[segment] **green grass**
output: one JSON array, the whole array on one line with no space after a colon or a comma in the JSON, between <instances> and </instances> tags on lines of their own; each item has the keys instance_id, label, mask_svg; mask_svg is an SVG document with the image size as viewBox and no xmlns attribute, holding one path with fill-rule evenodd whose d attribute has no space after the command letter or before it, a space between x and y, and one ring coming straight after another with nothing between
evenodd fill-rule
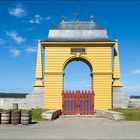
<instances>
[{"instance_id":1,"label":"green grass","mask_svg":"<svg viewBox=\"0 0 140 140\"><path fill-rule=\"evenodd\" d=\"M40 108L38 109L33 109L31 110L32 114L32 119L36 121L40 121L44 120L41 116L42 113L48 110Z\"/></svg>"},{"instance_id":2,"label":"green grass","mask_svg":"<svg viewBox=\"0 0 140 140\"><path fill-rule=\"evenodd\" d=\"M112 111L120 112L124 113L125 119L131 121L140 121L140 109L123 109L117 108L119 109L112 109Z\"/></svg>"},{"instance_id":3,"label":"green grass","mask_svg":"<svg viewBox=\"0 0 140 140\"><path fill-rule=\"evenodd\" d=\"M35 121L43 121L44 120L41 116L42 113L48 110L40 108L38 109L32 109L30 110L32 114L32 119ZM4 111L2 110L4 109L0 109L0 112Z\"/></svg>"}]
</instances>

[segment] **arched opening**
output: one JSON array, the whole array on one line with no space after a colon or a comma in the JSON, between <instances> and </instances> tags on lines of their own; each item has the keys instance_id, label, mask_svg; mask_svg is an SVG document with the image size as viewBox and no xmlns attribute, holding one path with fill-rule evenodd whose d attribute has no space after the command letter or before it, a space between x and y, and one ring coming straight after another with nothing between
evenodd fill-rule
<instances>
[{"instance_id":1,"label":"arched opening","mask_svg":"<svg viewBox=\"0 0 140 140\"><path fill-rule=\"evenodd\" d=\"M93 68L90 62L87 60L83 58L79 58L79 57L77 58L73 58L69 60L65 63L63 71L64 71L63 82L63 87L62 102L63 102L62 106L63 110L63 114L93 114L94 112L94 105L93 107L94 102L93 83L93 78L92 71L93 73Z\"/></svg>"},{"instance_id":2,"label":"arched opening","mask_svg":"<svg viewBox=\"0 0 140 140\"><path fill-rule=\"evenodd\" d=\"M74 58L67 62L64 68L63 86L63 89L66 90L93 90L93 82L91 81L93 81L92 77L93 79L92 72L92 67L91 65L87 60L83 59Z\"/></svg>"}]
</instances>

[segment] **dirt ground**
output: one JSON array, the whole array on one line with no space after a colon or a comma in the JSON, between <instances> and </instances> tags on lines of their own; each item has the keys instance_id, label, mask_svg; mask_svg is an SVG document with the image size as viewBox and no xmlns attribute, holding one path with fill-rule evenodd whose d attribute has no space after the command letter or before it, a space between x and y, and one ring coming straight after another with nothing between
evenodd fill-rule
<instances>
[{"instance_id":1,"label":"dirt ground","mask_svg":"<svg viewBox=\"0 0 140 140\"><path fill-rule=\"evenodd\" d=\"M13 124L7 125L1 125L0 123L0 139L140 139L140 121L117 121L109 120L104 118L86 117L69 117L63 118L65 117L61 117L56 120L50 121L42 121L34 124L28 125L11 125Z\"/></svg>"}]
</instances>

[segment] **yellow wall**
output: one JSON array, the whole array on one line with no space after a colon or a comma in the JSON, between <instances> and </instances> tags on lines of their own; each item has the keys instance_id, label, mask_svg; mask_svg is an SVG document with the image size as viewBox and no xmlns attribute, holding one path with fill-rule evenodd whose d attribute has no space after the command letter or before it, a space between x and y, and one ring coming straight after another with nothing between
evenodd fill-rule
<instances>
[{"instance_id":1,"label":"yellow wall","mask_svg":"<svg viewBox=\"0 0 140 140\"><path fill-rule=\"evenodd\" d=\"M45 88L45 102L44 107L48 109L61 109L62 107L62 100L63 80L63 69L66 62L72 58L78 57L86 59L90 62L93 68L93 89L95 93L95 99L94 103L95 109L108 109L112 108L112 47L114 44L114 42L102 43L97 42L74 43L66 42L64 43L58 42L52 43L54 42L42 42L42 45L45 49L45 70L44 74L45 78L45 84L44 82ZM86 53L82 54L72 54L70 50L71 47L77 48L80 47L85 47L86 49Z\"/></svg>"}]
</instances>

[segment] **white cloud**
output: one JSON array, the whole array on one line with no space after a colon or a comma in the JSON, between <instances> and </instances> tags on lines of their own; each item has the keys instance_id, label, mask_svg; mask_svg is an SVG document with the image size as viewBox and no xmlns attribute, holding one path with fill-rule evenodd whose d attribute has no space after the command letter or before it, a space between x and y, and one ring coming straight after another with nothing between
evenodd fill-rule
<instances>
[{"instance_id":1,"label":"white cloud","mask_svg":"<svg viewBox=\"0 0 140 140\"><path fill-rule=\"evenodd\" d=\"M131 72L123 74L122 76L131 76L136 75L140 75L140 69L134 69L136 70L132 70Z\"/></svg>"},{"instance_id":2,"label":"white cloud","mask_svg":"<svg viewBox=\"0 0 140 140\"><path fill-rule=\"evenodd\" d=\"M124 85L124 87L123 88L126 93L126 94L131 95L140 95L140 88L139 84L134 84L136 85L130 84L132 85Z\"/></svg>"},{"instance_id":3,"label":"white cloud","mask_svg":"<svg viewBox=\"0 0 140 140\"><path fill-rule=\"evenodd\" d=\"M35 29L35 28L30 27L32 28L27 28L27 31L31 31Z\"/></svg>"},{"instance_id":4,"label":"white cloud","mask_svg":"<svg viewBox=\"0 0 140 140\"><path fill-rule=\"evenodd\" d=\"M24 50L28 53L36 53L37 49L34 47L28 47Z\"/></svg>"},{"instance_id":5,"label":"white cloud","mask_svg":"<svg viewBox=\"0 0 140 140\"><path fill-rule=\"evenodd\" d=\"M6 34L12 38L15 42L19 44L25 41L25 37L24 39L23 37L18 35L17 32L13 31L9 32L6 32Z\"/></svg>"},{"instance_id":6,"label":"white cloud","mask_svg":"<svg viewBox=\"0 0 140 140\"><path fill-rule=\"evenodd\" d=\"M10 50L11 55L14 57L19 57L21 53L21 51L17 49L13 48Z\"/></svg>"},{"instance_id":7,"label":"white cloud","mask_svg":"<svg viewBox=\"0 0 140 140\"><path fill-rule=\"evenodd\" d=\"M6 43L6 41L0 38L0 45L2 45Z\"/></svg>"},{"instance_id":8,"label":"white cloud","mask_svg":"<svg viewBox=\"0 0 140 140\"><path fill-rule=\"evenodd\" d=\"M44 19L49 20L51 19L51 15L49 16L48 16Z\"/></svg>"},{"instance_id":9,"label":"white cloud","mask_svg":"<svg viewBox=\"0 0 140 140\"><path fill-rule=\"evenodd\" d=\"M29 20L29 23L36 24L42 24L40 23L44 20L43 19L40 15L35 15L34 18Z\"/></svg>"},{"instance_id":10,"label":"white cloud","mask_svg":"<svg viewBox=\"0 0 140 140\"><path fill-rule=\"evenodd\" d=\"M9 8L8 11L10 15L17 17L22 17L27 15L27 13L21 5L16 5L16 7L14 8Z\"/></svg>"},{"instance_id":11,"label":"white cloud","mask_svg":"<svg viewBox=\"0 0 140 140\"><path fill-rule=\"evenodd\" d=\"M132 73L135 74L140 74L140 69L135 69L137 70L133 70Z\"/></svg>"},{"instance_id":12,"label":"white cloud","mask_svg":"<svg viewBox=\"0 0 140 140\"><path fill-rule=\"evenodd\" d=\"M47 21L51 19L52 16L51 15L46 17L46 18L41 16L37 14L38 15L35 15L31 20L30 18L29 23L34 24L41 24L41 22L47 20Z\"/></svg>"}]
</instances>

